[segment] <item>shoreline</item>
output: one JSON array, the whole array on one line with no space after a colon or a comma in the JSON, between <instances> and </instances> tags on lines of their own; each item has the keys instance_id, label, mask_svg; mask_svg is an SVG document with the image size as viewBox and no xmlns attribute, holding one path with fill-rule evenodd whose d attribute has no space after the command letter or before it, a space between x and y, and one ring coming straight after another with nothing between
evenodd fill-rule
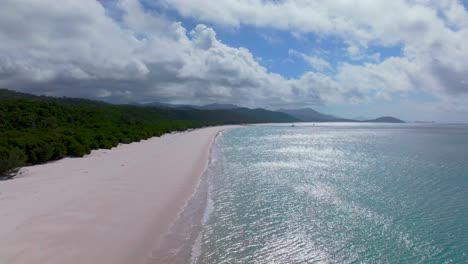
<instances>
[{"instance_id":1,"label":"shoreline","mask_svg":"<svg viewBox=\"0 0 468 264\"><path fill-rule=\"evenodd\" d=\"M214 165L213 163L216 158L215 148L219 138L229 128L219 131L216 135L210 148L209 155L205 169L200 176L199 180L190 197L186 200L185 204L169 228L161 241L153 251L151 261L146 264L161 263L194 263L194 253L197 258L201 236L203 227L206 221L207 214L209 214L211 185L210 180L215 174L213 174Z\"/></svg>"},{"instance_id":2,"label":"shoreline","mask_svg":"<svg viewBox=\"0 0 468 264\"><path fill-rule=\"evenodd\" d=\"M206 174L209 167L211 163L213 151L213 147L216 141L221 134L231 128L225 128L217 132L213 139L209 148L208 155L205 166L203 170L198 177L198 182L197 180L196 186L194 186L192 193L186 200L184 204L180 209L177 215L177 216L171 224L169 228L169 229L173 227L176 222L182 215L186 209L189 205L190 200L192 200L196 194L196 193L200 187L201 181L203 176Z\"/></svg>"},{"instance_id":3,"label":"shoreline","mask_svg":"<svg viewBox=\"0 0 468 264\"><path fill-rule=\"evenodd\" d=\"M119 146L111 150L97 150L82 158L67 158L51 163L22 168L23 173L13 180L0 182L0 218L2 222L0 226L0 262L11 263L145 263L151 260L153 250L162 243L165 236L173 224L180 216L199 186L202 176L208 168L212 146L219 134L223 131L238 126L220 126L198 129L188 132L169 134L139 142Z\"/></svg>"}]
</instances>

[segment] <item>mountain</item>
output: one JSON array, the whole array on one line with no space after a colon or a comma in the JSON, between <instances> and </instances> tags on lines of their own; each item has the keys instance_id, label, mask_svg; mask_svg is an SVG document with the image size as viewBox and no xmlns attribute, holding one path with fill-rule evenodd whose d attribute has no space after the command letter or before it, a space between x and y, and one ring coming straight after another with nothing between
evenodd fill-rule
<instances>
[{"instance_id":1,"label":"mountain","mask_svg":"<svg viewBox=\"0 0 468 264\"><path fill-rule=\"evenodd\" d=\"M299 120L286 114L259 108L257 109L242 108L232 104L210 104L202 106L163 103L155 102L144 104L137 104L137 103L121 105L108 103L100 101L78 98L41 96L4 89L0 89L0 107L9 104L16 104L20 105L24 103L31 105L32 109L26 109L27 111L34 110L36 106L40 107L45 103L50 103L57 104L61 107L67 106L79 106L85 109L92 106L94 108L88 110L93 111L98 107L104 112L117 110L122 113L127 111L126 115L134 114L139 119L149 118L152 120L158 119L171 120L186 120L212 123L217 124L261 123L282 122L298 122ZM10 126L16 126L12 122ZM49 114L53 116L54 112Z\"/></svg>"},{"instance_id":2,"label":"mountain","mask_svg":"<svg viewBox=\"0 0 468 264\"><path fill-rule=\"evenodd\" d=\"M283 122L359 122L362 120L356 120L340 118L335 116L321 113L310 108L294 109L281 109L277 111L272 111L261 108L253 109L242 107L232 104L211 104L200 106L184 104L173 104L167 103L154 102L145 104L133 103L127 106L133 106L153 108L164 110L173 110L171 111L165 111L169 119L188 120L196 120L212 122L231 123L246 123ZM80 98L39 96L5 89L0 89L0 100L17 100L46 101L74 105L105 106L110 104L105 102ZM400 123L404 121L393 117L382 117L375 119L361 121L364 122L381 122Z\"/></svg>"},{"instance_id":3,"label":"mountain","mask_svg":"<svg viewBox=\"0 0 468 264\"><path fill-rule=\"evenodd\" d=\"M405 122L397 118L389 116L380 117L375 119L355 118L357 119L347 119L321 113L313 109L309 108L304 108L300 109L281 109L277 111L285 113L291 116L304 122L359 122L382 123L405 123Z\"/></svg>"},{"instance_id":4,"label":"mountain","mask_svg":"<svg viewBox=\"0 0 468 264\"><path fill-rule=\"evenodd\" d=\"M162 108L175 109L195 109L195 106L183 104L174 104L158 102L152 102L148 103L129 103L129 105L143 106L154 107Z\"/></svg>"},{"instance_id":5,"label":"mountain","mask_svg":"<svg viewBox=\"0 0 468 264\"><path fill-rule=\"evenodd\" d=\"M42 101L55 102L66 103L72 105L106 105L109 104L102 101L92 100L81 98L58 97L54 97L41 95L36 95L5 89L0 88L0 100L19 100Z\"/></svg>"},{"instance_id":6,"label":"mountain","mask_svg":"<svg viewBox=\"0 0 468 264\"><path fill-rule=\"evenodd\" d=\"M272 111L261 108L252 109L246 108L238 108L234 109L226 110L227 111L241 114L253 120L256 120L253 122L264 120L270 120L271 123L294 122L300 122L301 120L290 115L282 112L276 111Z\"/></svg>"},{"instance_id":7,"label":"mountain","mask_svg":"<svg viewBox=\"0 0 468 264\"><path fill-rule=\"evenodd\" d=\"M13 99L35 99L39 97L31 94L23 93L6 89L0 89L0 100Z\"/></svg>"},{"instance_id":8,"label":"mountain","mask_svg":"<svg viewBox=\"0 0 468 264\"><path fill-rule=\"evenodd\" d=\"M280 109L277 111L284 113L285 113L293 117L305 122L357 122L354 120L341 118L326 114L321 113L313 109L309 108L304 108L300 109Z\"/></svg>"},{"instance_id":9,"label":"mountain","mask_svg":"<svg viewBox=\"0 0 468 264\"><path fill-rule=\"evenodd\" d=\"M405 123L404 121L394 117L388 116L383 116L385 117L380 117L375 119L363 121L362 122L379 123Z\"/></svg>"},{"instance_id":10,"label":"mountain","mask_svg":"<svg viewBox=\"0 0 468 264\"><path fill-rule=\"evenodd\" d=\"M205 110L229 110L241 108L241 107L238 106L233 104L221 104L213 103L215 104L211 104L200 106L192 106L193 108Z\"/></svg>"},{"instance_id":11,"label":"mountain","mask_svg":"<svg viewBox=\"0 0 468 264\"><path fill-rule=\"evenodd\" d=\"M277 111L285 113L298 119L307 122L320 122L332 120L337 119L334 116L321 113L310 108L304 108L300 109L280 109Z\"/></svg>"},{"instance_id":12,"label":"mountain","mask_svg":"<svg viewBox=\"0 0 468 264\"><path fill-rule=\"evenodd\" d=\"M216 103L199 106L197 105L179 104L175 104L156 102L153 102L149 103L130 103L131 105L148 106L153 106L161 108L185 109L189 109L208 110L227 110L240 108L239 106L232 104L218 104Z\"/></svg>"}]
</instances>

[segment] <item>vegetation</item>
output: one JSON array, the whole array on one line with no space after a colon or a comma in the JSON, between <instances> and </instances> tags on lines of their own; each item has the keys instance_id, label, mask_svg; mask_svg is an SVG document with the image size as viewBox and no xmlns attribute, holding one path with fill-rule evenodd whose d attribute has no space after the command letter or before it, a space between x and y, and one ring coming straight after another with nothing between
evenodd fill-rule
<instances>
[{"instance_id":1,"label":"vegetation","mask_svg":"<svg viewBox=\"0 0 468 264\"><path fill-rule=\"evenodd\" d=\"M13 176L20 165L37 164L48 161L60 159L67 156L82 157L94 149L102 148L109 149L116 146L120 143L129 143L175 131L181 131L191 128L222 124L254 123L263 122L293 122L297 120L284 114L261 109L223 110L171 109L125 105L114 105L92 100L68 98L57 98L31 95L5 90L0 90L0 178L8 178Z\"/></svg>"}]
</instances>

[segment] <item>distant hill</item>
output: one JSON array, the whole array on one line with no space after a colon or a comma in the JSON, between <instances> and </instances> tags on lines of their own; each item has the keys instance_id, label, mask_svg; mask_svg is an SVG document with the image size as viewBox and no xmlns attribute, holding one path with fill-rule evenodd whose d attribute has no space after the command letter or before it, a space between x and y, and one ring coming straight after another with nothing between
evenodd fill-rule
<instances>
[{"instance_id":1,"label":"distant hill","mask_svg":"<svg viewBox=\"0 0 468 264\"><path fill-rule=\"evenodd\" d=\"M219 104L213 103L215 104L211 104L200 106L191 106L198 109L207 110L229 110L241 108L241 107L238 106L233 104Z\"/></svg>"},{"instance_id":2,"label":"distant hill","mask_svg":"<svg viewBox=\"0 0 468 264\"><path fill-rule=\"evenodd\" d=\"M304 122L359 122L382 123L405 123L405 122L397 118L389 116L380 117L375 119L349 119L337 117L330 115L321 113L313 109L309 108L304 108L300 109L281 109L277 111L285 113L291 116Z\"/></svg>"},{"instance_id":3,"label":"distant hill","mask_svg":"<svg viewBox=\"0 0 468 264\"><path fill-rule=\"evenodd\" d=\"M285 113L280 112L276 111L272 111L261 108L252 109L246 108L239 108L235 109L225 110L230 112L237 113L241 114L254 120L269 120L273 123L292 122L300 122L301 120Z\"/></svg>"},{"instance_id":4,"label":"distant hill","mask_svg":"<svg viewBox=\"0 0 468 264\"><path fill-rule=\"evenodd\" d=\"M0 89L0 103L13 102L28 102L29 105L33 102L38 103L48 102L55 103L62 105L85 106L95 106L106 110L111 109L125 110L133 113L141 118L148 117L167 120L185 120L223 124L286 122L298 122L299 120L286 114L259 108L257 109L242 108L232 104L210 104L202 106L163 103L155 102L144 104L117 105L100 101L78 98L60 97L40 96L4 89ZM145 109L147 111L139 111Z\"/></svg>"},{"instance_id":5,"label":"distant hill","mask_svg":"<svg viewBox=\"0 0 468 264\"><path fill-rule=\"evenodd\" d=\"M161 108L185 109L189 109L208 110L227 110L240 108L242 108L238 106L233 104L218 104L216 103L199 106L198 105L180 104L175 104L156 102L152 102L150 103L146 103L142 104L138 103L131 103L132 105L147 106L153 106Z\"/></svg>"},{"instance_id":6,"label":"distant hill","mask_svg":"<svg viewBox=\"0 0 468 264\"><path fill-rule=\"evenodd\" d=\"M388 116L383 116L385 117L380 117L375 119L363 121L362 122L379 123L405 123L404 121L394 117Z\"/></svg>"},{"instance_id":7,"label":"distant hill","mask_svg":"<svg viewBox=\"0 0 468 264\"><path fill-rule=\"evenodd\" d=\"M22 100L39 101L43 101L56 102L65 103L73 105L107 105L109 104L102 101L92 100L81 98L59 97L55 97L40 95L36 95L25 93L15 91L6 89L0 89L0 100Z\"/></svg>"},{"instance_id":8,"label":"distant hill","mask_svg":"<svg viewBox=\"0 0 468 264\"><path fill-rule=\"evenodd\" d=\"M336 119L337 118L331 115L324 114L310 108L303 108L301 109L280 109L277 111L285 113L303 121L308 122L320 122L332 120Z\"/></svg>"},{"instance_id":9,"label":"distant hill","mask_svg":"<svg viewBox=\"0 0 468 264\"><path fill-rule=\"evenodd\" d=\"M19 92L6 89L0 89L0 100L13 99L35 99L40 97L35 95L24 93Z\"/></svg>"},{"instance_id":10,"label":"distant hill","mask_svg":"<svg viewBox=\"0 0 468 264\"><path fill-rule=\"evenodd\" d=\"M134 102L136 103L129 103L130 105L143 106L149 106L161 108L174 109L193 109L195 108L191 105L179 104L174 104L158 102L144 103L138 103Z\"/></svg>"},{"instance_id":11,"label":"distant hill","mask_svg":"<svg viewBox=\"0 0 468 264\"><path fill-rule=\"evenodd\" d=\"M356 122L356 120L347 119L333 116L333 115L324 114L310 108L304 108L300 109L281 109L277 111L285 113L302 121L307 122Z\"/></svg>"},{"instance_id":12,"label":"distant hill","mask_svg":"<svg viewBox=\"0 0 468 264\"><path fill-rule=\"evenodd\" d=\"M359 120L347 119L321 113L311 108L293 109L281 109L277 111L272 111L261 108L253 109L242 107L232 104L211 104L200 106L184 104L174 104L155 102L143 104L134 103L130 104L141 107L154 107L159 109L174 110L172 111L167 111L168 118L180 120L196 120L208 122L235 123L250 123L281 122L349 122L402 123L402 120L389 116L368 120ZM80 98L39 96L5 89L0 89L0 100L18 100L43 101L55 102L63 104L98 106L113 105L105 102Z\"/></svg>"}]
</instances>

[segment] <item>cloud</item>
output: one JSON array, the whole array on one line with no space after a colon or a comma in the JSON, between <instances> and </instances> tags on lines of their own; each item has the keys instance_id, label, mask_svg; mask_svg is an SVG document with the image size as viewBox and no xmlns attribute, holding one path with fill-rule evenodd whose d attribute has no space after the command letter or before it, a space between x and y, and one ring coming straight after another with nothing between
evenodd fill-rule
<instances>
[{"instance_id":1,"label":"cloud","mask_svg":"<svg viewBox=\"0 0 468 264\"><path fill-rule=\"evenodd\" d=\"M381 54L377 52L376 52L369 54L361 47L355 44L349 43L347 48L346 50L349 58L354 61L362 61L379 62L381 59Z\"/></svg>"},{"instance_id":2,"label":"cloud","mask_svg":"<svg viewBox=\"0 0 468 264\"><path fill-rule=\"evenodd\" d=\"M214 23L238 27L244 24L286 30L300 34L313 33L340 37L347 44L350 57L366 62L362 64L339 63L332 74L325 74L332 66L322 58L291 50L290 54L306 60L316 71L306 72L297 78L290 79L268 71L248 49L230 47L219 40L214 29L203 24L188 29L169 19L161 11L145 10L137 0L108 1L72 0L58 4L57 0L5 0L0 4L0 86L34 93L99 98L114 102L147 101L159 100L168 102L191 103L229 102L249 106L259 106L273 108L291 105L311 106L315 104L348 102L354 103L382 98L389 99L394 93L405 93L423 90L437 96L444 102L468 102L467 98L468 46L464 45L468 37L468 21L465 9L456 1L425 1L421 0L401 1L293 1L227 0L223 1L193 0L160 0L155 4L175 9L181 14ZM378 60L377 55L365 53L370 45L384 46L401 45L403 56Z\"/></svg>"},{"instance_id":3,"label":"cloud","mask_svg":"<svg viewBox=\"0 0 468 264\"><path fill-rule=\"evenodd\" d=\"M327 85L334 81L322 74L306 74L298 79L287 79L278 74L271 73L258 62L250 51L244 48L234 48L224 44L216 36L216 31L200 23L189 31L177 22L172 22L159 13L145 11L138 1L126 0L120 1L112 7L121 11L118 19L109 16L108 10L98 2L90 0L70 1L63 5L55 5L55 0L31 1L4 1L0 14L0 86L40 94L97 98L115 102L142 101L158 100L171 102L192 103L227 102L250 106L276 107L295 104L312 105L331 100L339 100L340 94L335 95Z\"/></svg>"},{"instance_id":4,"label":"cloud","mask_svg":"<svg viewBox=\"0 0 468 264\"><path fill-rule=\"evenodd\" d=\"M243 48L232 48L218 41L214 30L204 25L199 25L189 32L179 23L170 21L160 14L146 12L137 1L123 0L114 7L121 11L122 15L119 21L109 16L106 9L98 2L89 0L79 1L69 1L65 4L56 5L54 0L34 1L17 0L3 2L0 11L0 86L26 91L54 95L97 97L120 102L149 100L182 101L201 103L213 101L231 101L248 105L258 101L279 100L273 98L286 98L292 95L291 88L287 80L276 74L271 74L257 62L249 51Z\"/></svg>"},{"instance_id":5,"label":"cloud","mask_svg":"<svg viewBox=\"0 0 468 264\"><path fill-rule=\"evenodd\" d=\"M391 2L383 0L369 1L365 0L347 1L322 1L312 0L308 1L296 0L273 1L255 0L227 0L223 1L199 0L159 0L166 7L176 9L181 15L193 17L206 21L237 27L244 25L250 25L306 33L312 32L322 34L333 34L362 44L377 41L385 45L394 44L426 34L427 37L436 36L439 31L443 31L445 24L466 26L467 16L463 6L458 1L452 0L433 1L419 0L396 0ZM416 32L419 36L412 36Z\"/></svg>"},{"instance_id":6,"label":"cloud","mask_svg":"<svg viewBox=\"0 0 468 264\"><path fill-rule=\"evenodd\" d=\"M391 1L381 0L369 1L365 0L349 1L315 1L287 0L283 1L239 0L214 1L204 0L162 0L167 8L173 8L183 15L228 26L239 27L243 25L270 28L305 34L312 33L320 35L340 37L348 46L347 51L351 60L361 60L369 62L363 66L352 67L360 78L367 80L380 79L380 87L386 82L388 90L426 89L438 93L468 94L468 86L464 77L468 72L468 46L463 44L468 40L468 15L463 5L457 0L428 1L422 0L399 0ZM366 54L369 45L386 47L403 46L403 55L399 62L393 58L380 62L380 54L376 53ZM402 82L405 86L388 85L395 81L386 77L404 76L404 81L397 80L397 84ZM327 64L312 57L310 63L319 67ZM346 73L338 71L338 80L342 80ZM376 73L375 69L392 71L387 73ZM341 68L348 71L351 66L346 65ZM389 65L404 67L397 70Z\"/></svg>"},{"instance_id":7,"label":"cloud","mask_svg":"<svg viewBox=\"0 0 468 264\"><path fill-rule=\"evenodd\" d=\"M293 56L301 58L307 62L311 67L317 71L321 72L326 70L330 70L332 68L329 62L323 59L316 56L311 55L307 55L303 53L297 51L293 49L290 49L288 53L289 53L290 56Z\"/></svg>"}]
</instances>

